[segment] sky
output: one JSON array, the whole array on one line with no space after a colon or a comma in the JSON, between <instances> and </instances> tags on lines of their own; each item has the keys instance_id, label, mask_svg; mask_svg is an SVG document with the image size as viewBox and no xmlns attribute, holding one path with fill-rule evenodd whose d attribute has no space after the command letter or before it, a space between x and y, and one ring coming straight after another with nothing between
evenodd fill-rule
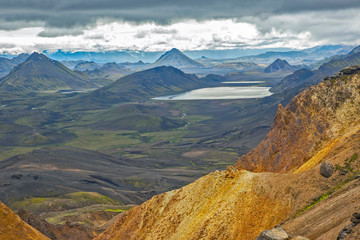
<instances>
[{"instance_id":1,"label":"sky","mask_svg":"<svg viewBox=\"0 0 360 240\"><path fill-rule=\"evenodd\" d=\"M221 0L100 0L0 0L0 54L17 54L25 52L62 49L66 51L120 51L124 50L141 51L165 51L175 47L183 51L204 50L285 48L302 49L318 45L331 44L348 44L353 45L360 44L360 0L354 0Z\"/></svg>"}]
</instances>

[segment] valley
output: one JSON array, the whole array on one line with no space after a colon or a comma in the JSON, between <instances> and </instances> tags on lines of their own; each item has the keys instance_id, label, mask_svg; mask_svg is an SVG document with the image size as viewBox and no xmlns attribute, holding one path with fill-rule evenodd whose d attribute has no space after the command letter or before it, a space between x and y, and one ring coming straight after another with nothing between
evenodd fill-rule
<instances>
[{"instance_id":1,"label":"valley","mask_svg":"<svg viewBox=\"0 0 360 240\"><path fill-rule=\"evenodd\" d=\"M86 62L76 65L79 70L73 71L41 54L35 53L0 80L0 183L0 200L16 211L25 210L21 216L29 218L34 214L57 226L61 226L60 230L48 225L54 236L67 227L67 221L80 226L77 231L89 233L86 238L90 239L97 236L111 224L102 227L120 212L125 212L159 194L181 188L215 171L229 171L229 165L256 171L266 169L262 165L251 160L237 161L252 155L248 152L257 146L270 130L273 120L279 118L277 114L279 104L285 105L304 88L320 82L325 75L329 76L351 63L357 63L359 53L355 50L337 60L331 61L314 70L300 69L278 59L262 70L256 65L254 70L238 71L221 75L210 74L203 76L209 67L201 66L190 60L182 61L185 55L174 49L165 54L176 54L174 62L162 56L160 60L178 64L184 71L171 66L158 66L133 72L114 64L104 65ZM203 91L199 97L175 98L190 92ZM79 82L68 84L69 78L74 78ZM251 173L243 180L254 178ZM197 75L185 72L191 72L201 70ZM249 167L256 163L258 168ZM228 89L231 95L226 96ZM270 169L271 163L266 163ZM217 90L212 92L206 89Z\"/></svg>"}]
</instances>

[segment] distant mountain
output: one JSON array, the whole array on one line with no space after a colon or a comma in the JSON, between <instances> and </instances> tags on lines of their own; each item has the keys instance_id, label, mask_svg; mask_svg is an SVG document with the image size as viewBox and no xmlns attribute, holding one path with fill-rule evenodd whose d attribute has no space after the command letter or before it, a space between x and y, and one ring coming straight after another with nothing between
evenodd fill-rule
<instances>
[{"instance_id":1,"label":"distant mountain","mask_svg":"<svg viewBox=\"0 0 360 240\"><path fill-rule=\"evenodd\" d=\"M26 61L29 57L30 55L25 53L21 53L23 54L20 54L17 56L11 59L12 62L17 65L22 63Z\"/></svg>"},{"instance_id":2,"label":"distant mountain","mask_svg":"<svg viewBox=\"0 0 360 240\"><path fill-rule=\"evenodd\" d=\"M12 60L4 57L0 57L0 77L3 76L7 75L16 65Z\"/></svg>"},{"instance_id":3,"label":"distant mountain","mask_svg":"<svg viewBox=\"0 0 360 240\"><path fill-rule=\"evenodd\" d=\"M303 64L307 64L307 65L316 61L322 60L331 56L344 54L348 54L352 50L353 46L343 45L325 45L319 46L302 50L290 51L282 51L284 52L276 51L271 51L263 53L256 55L239 57L237 60L242 61L247 61L266 64L269 64L278 58L284 59L290 62L291 64L296 65Z\"/></svg>"},{"instance_id":4,"label":"distant mountain","mask_svg":"<svg viewBox=\"0 0 360 240\"><path fill-rule=\"evenodd\" d=\"M170 66L181 69L188 68L203 68L204 66L196 61L188 57L176 48L173 48L173 49L169 51L164 54L153 64L152 63L152 67L165 66Z\"/></svg>"},{"instance_id":5,"label":"distant mountain","mask_svg":"<svg viewBox=\"0 0 360 240\"><path fill-rule=\"evenodd\" d=\"M109 75L124 74L128 74L132 72L130 69L120 64L114 63L106 63L101 67L92 71L90 71L90 73L97 74L105 74Z\"/></svg>"},{"instance_id":6,"label":"distant mountain","mask_svg":"<svg viewBox=\"0 0 360 240\"><path fill-rule=\"evenodd\" d=\"M177 93L206 86L219 84L215 81L207 80L199 78L195 75L190 74L186 74L180 70L172 67L161 66L128 75L106 86L88 94L80 97L80 99L76 101L80 107L84 107L107 106L116 103L125 102L146 101L154 97L164 95Z\"/></svg>"},{"instance_id":7,"label":"distant mountain","mask_svg":"<svg viewBox=\"0 0 360 240\"><path fill-rule=\"evenodd\" d=\"M64 61L66 60L60 62L62 63L62 64L68 68L72 70L74 70L75 66L76 66L80 63L87 62L84 60L68 61Z\"/></svg>"},{"instance_id":8,"label":"distant mountain","mask_svg":"<svg viewBox=\"0 0 360 240\"><path fill-rule=\"evenodd\" d=\"M296 71L292 74L286 77L277 85L270 89L273 92L280 92L286 90L286 94L290 96L286 99L289 101L291 97L303 90L322 81L326 76L330 76L334 74L347 67L360 64L360 51L357 50L360 49L360 46L353 49L349 54L345 55L339 59L337 58L321 65L317 70L310 71L310 70L303 69Z\"/></svg>"},{"instance_id":9,"label":"distant mountain","mask_svg":"<svg viewBox=\"0 0 360 240\"><path fill-rule=\"evenodd\" d=\"M19 64L24 62L29 56L29 54L21 54L11 59L3 57L0 57L0 77L2 77L8 74L13 68Z\"/></svg>"},{"instance_id":10,"label":"distant mountain","mask_svg":"<svg viewBox=\"0 0 360 240\"><path fill-rule=\"evenodd\" d=\"M93 79L95 79L96 83L102 86L106 86L105 85L114 81L124 76L134 72L134 71L126 67L121 64L115 63L106 63L101 67L90 71L90 70L83 71L78 73ZM105 80L110 80L108 81L103 81Z\"/></svg>"},{"instance_id":11,"label":"distant mountain","mask_svg":"<svg viewBox=\"0 0 360 240\"><path fill-rule=\"evenodd\" d=\"M270 73L282 71L294 71L296 68L292 66L285 60L279 59L279 58L277 59L267 67L265 68L264 72L266 73Z\"/></svg>"},{"instance_id":12,"label":"distant mountain","mask_svg":"<svg viewBox=\"0 0 360 240\"><path fill-rule=\"evenodd\" d=\"M101 66L101 65L92 61L91 62L87 61L83 62L81 62L77 64L74 68L74 70L83 71L90 70L88 71L94 70L102 67Z\"/></svg>"},{"instance_id":13,"label":"distant mountain","mask_svg":"<svg viewBox=\"0 0 360 240\"><path fill-rule=\"evenodd\" d=\"M25 62L16 67L6 76L0 79L0 90L13 91L13 90L22 91L28 90L33 91L53 90L62 89L77 89L94 88L96 86L84 77L70 70L60 63L45 56L45 55L34 52Z\"/></svg>"}]
</instances>

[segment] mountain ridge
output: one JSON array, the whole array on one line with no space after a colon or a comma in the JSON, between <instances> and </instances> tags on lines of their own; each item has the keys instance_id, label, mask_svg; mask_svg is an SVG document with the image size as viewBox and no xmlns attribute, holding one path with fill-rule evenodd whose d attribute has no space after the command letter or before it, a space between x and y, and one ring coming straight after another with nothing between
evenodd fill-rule
<instances>
[{"instance_id":1,"label":"mountain ridge","mask_svg":"<svg viewBox=\"0 0 360 240\"><path fill-rule=\"evenodd\" d=\"M17 66L6 76L0 79L0 89L7 91L38 91L64 89L76 89L93 88L97 86L87 79L75 73L63 65L59 62L50 59L44 55L35 52L30 55L26 61Z\"/></svg>"}]
</instances>

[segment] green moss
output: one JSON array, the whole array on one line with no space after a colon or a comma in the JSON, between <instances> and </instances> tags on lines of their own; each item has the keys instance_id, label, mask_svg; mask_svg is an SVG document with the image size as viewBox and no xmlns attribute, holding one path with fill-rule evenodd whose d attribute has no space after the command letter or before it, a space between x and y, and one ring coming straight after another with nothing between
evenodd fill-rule
<instances>
[{"instance_id":1,"label":"green moss","mask_svg":"<svg viewBox=\"0 0 360 240\"><path fill-rule=\"evenodd\" d=\"M106 212L120 212L118 213L123 212L127 210L122 209L105 209Z\"/></svg>"},{"instance_id":2,"label":"green moss","mask_svg":"<svg viewBox=\"0 0 360 240\"><path fill-rule=\"evenodd\" d=\"M54 197L40 198L36 198L26 199L22 201L14 202L10 207L16 211L21 208L34 213L38 213L52 211L61 211L70 209L74 209L94 205L116 205L114 206L125 205L119 201L103 195L98 193L90 192L76 192Z\"/></svg>"}]
</instances>

